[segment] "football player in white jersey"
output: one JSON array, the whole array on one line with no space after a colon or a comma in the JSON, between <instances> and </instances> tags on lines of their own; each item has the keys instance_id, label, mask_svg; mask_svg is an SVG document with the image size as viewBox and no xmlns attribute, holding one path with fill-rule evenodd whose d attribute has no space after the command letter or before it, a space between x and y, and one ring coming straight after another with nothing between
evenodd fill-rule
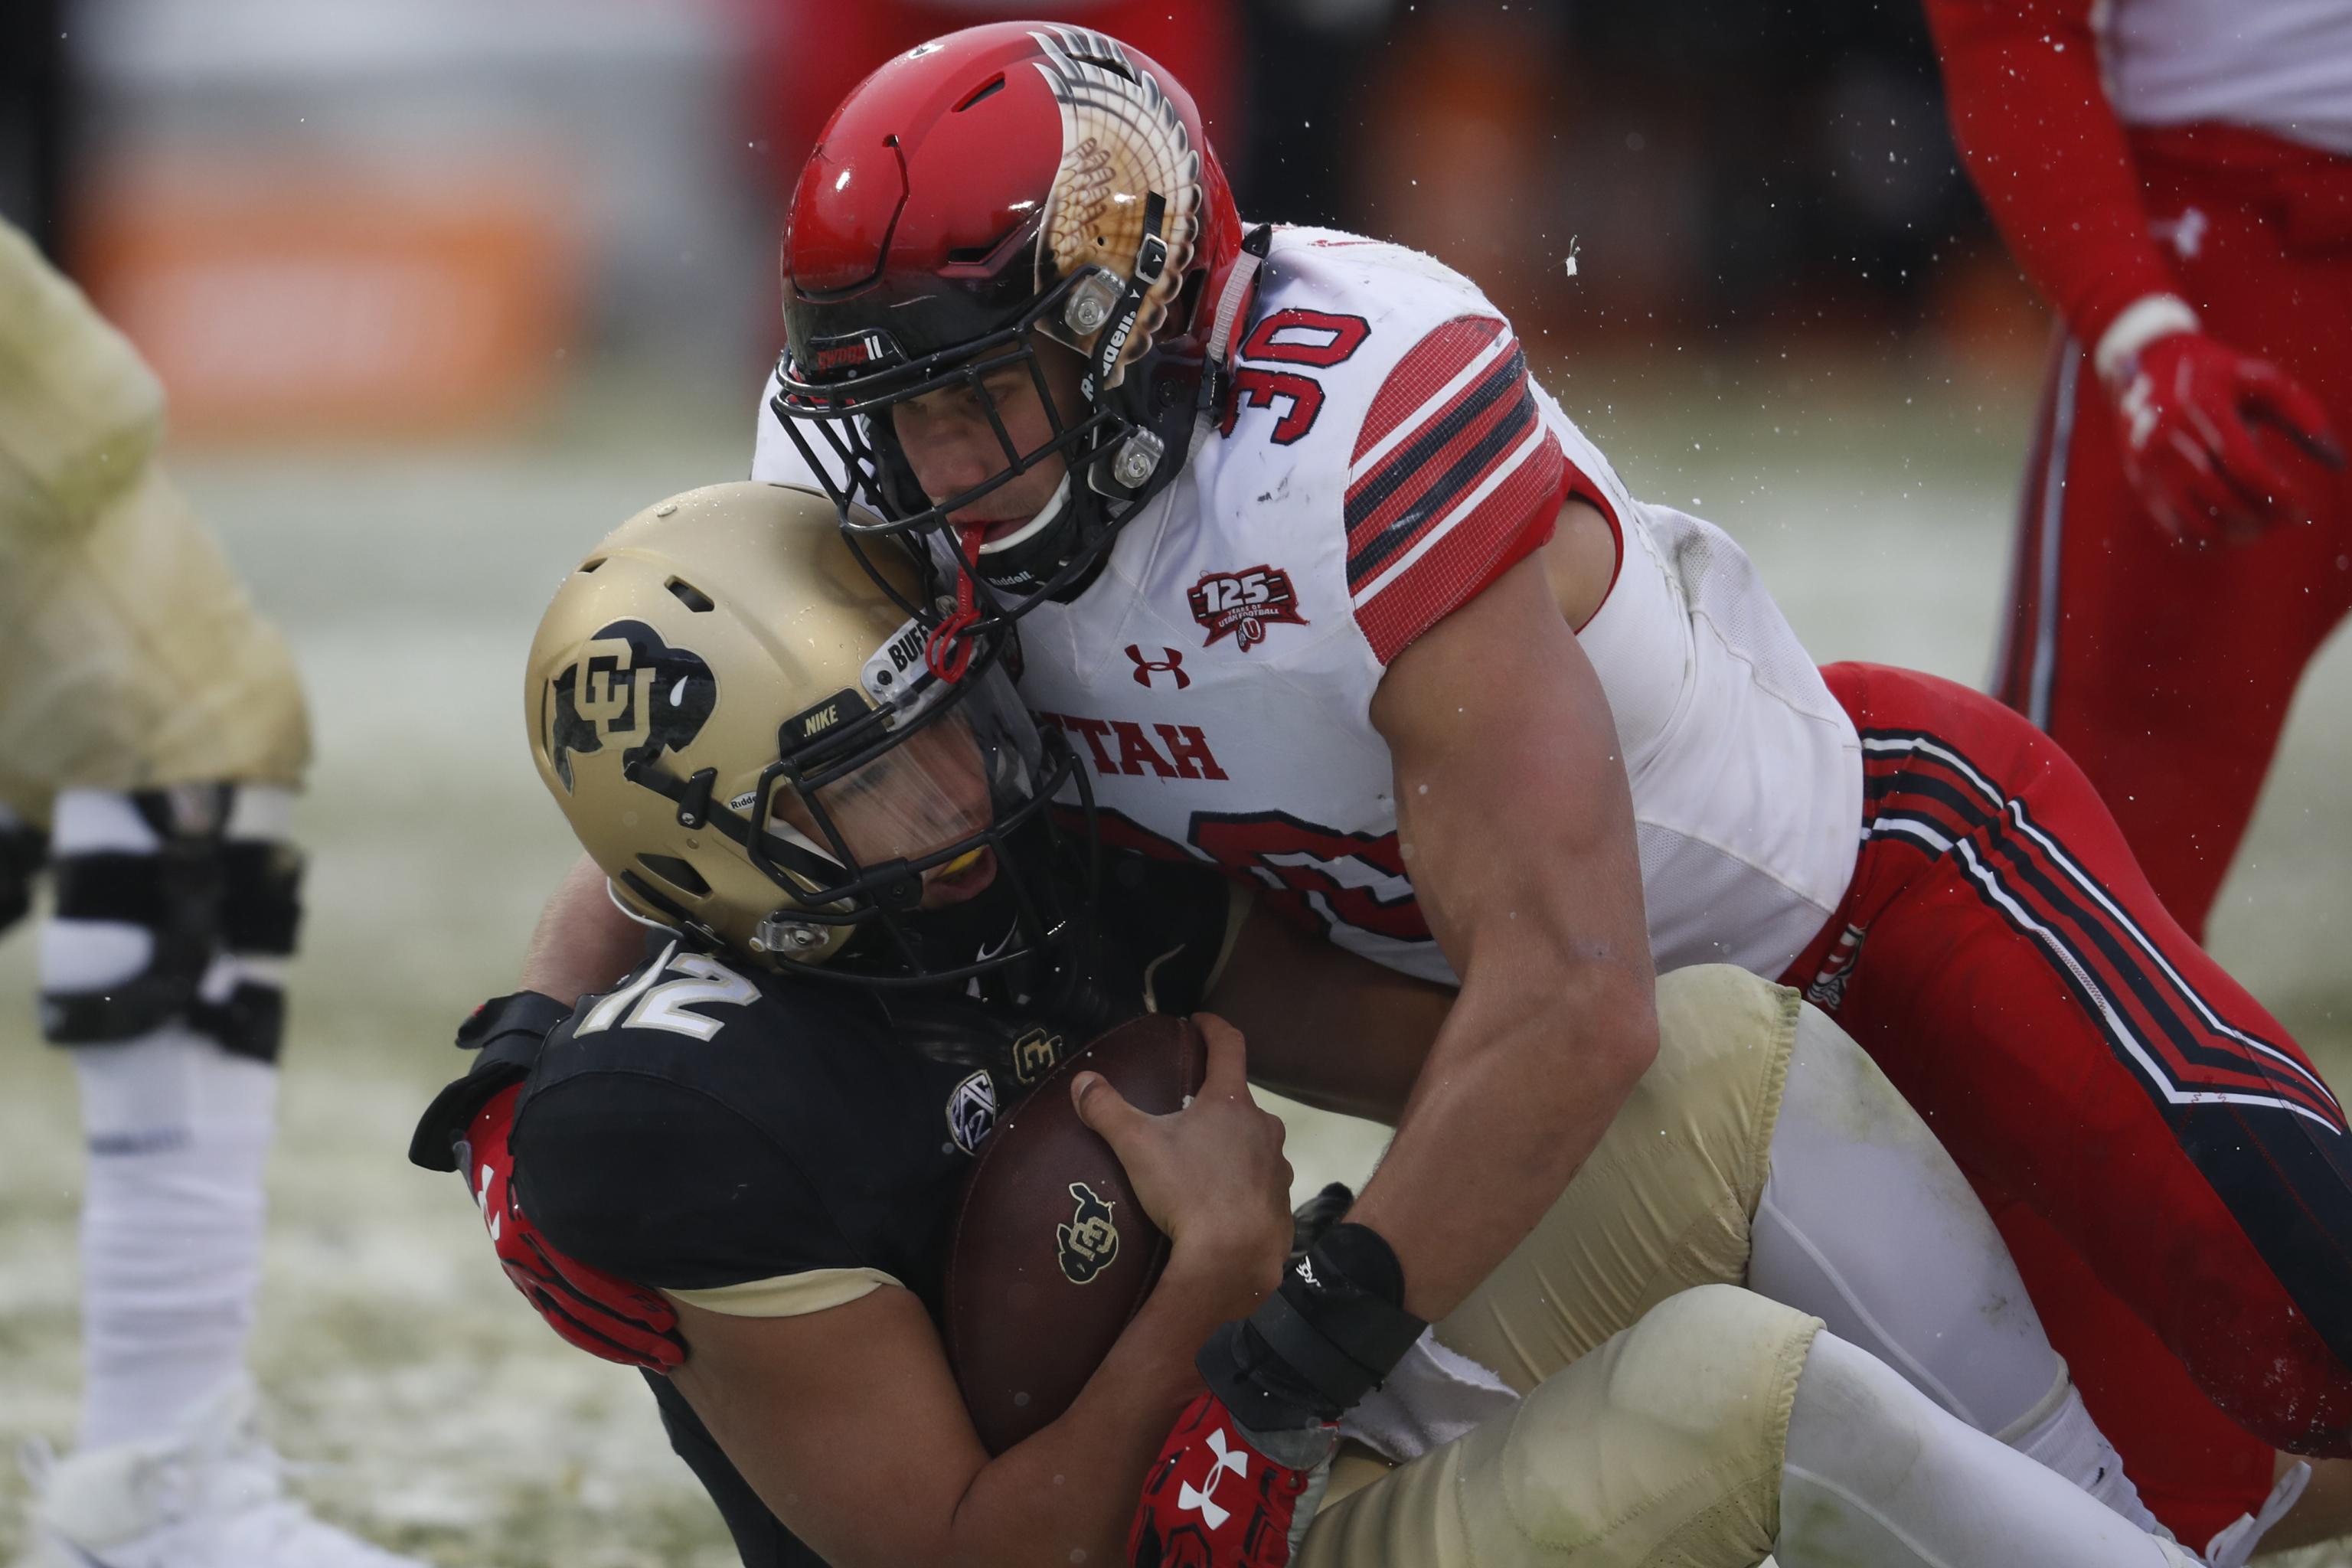
<instances>
[{"instance_id":1,"label":"football player in white jersey","mask_svg":"<svg viewBox=\"0 0 2352 1568\"><path fill-rule=\"evenodd\" d=\"M913 542L934 570L929 658L952 677L974 634L1018 621L1026 700L1084 745L1099 802L1132 842L1221 866L1282 917L1401 971L1461 984L1381 1168L1349 1215L1351 1252L1203 1350L1209 1384L1257 1430L1328 1419L1376 1384L1423 1321L1448 1313L1551 1205L1656 1050L1651 970L1722 960L1810 987L1927 1112L1987 1200L2046 1226L2148 1322L2218 1404L2275 1444L2334 1453L2352 1442L2352 1160L2338 1105L2278 1027L2165 917L2078 770L2006 710L1946 683L1877 667L1813 668L1735 544L1703 521L1639 502L1530 377L1508 326L1470 283L1425 258L1345 234L1243 227L1188 99L1155 65L1097 33L1010 24L954 34L886 65L837 111L798 187L784 247L789 352L763 416L755 476L826 486L865 550ZM1313 1061L1257 1060L1269 1081L1344 1097L1328 1047Z\"/></svg>"}]
</instances>

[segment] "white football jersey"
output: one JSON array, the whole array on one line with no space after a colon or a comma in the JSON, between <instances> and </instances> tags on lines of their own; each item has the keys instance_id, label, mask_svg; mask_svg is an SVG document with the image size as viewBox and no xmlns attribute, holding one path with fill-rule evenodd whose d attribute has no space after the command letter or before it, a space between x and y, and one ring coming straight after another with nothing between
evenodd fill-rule
<instances>
[{"instance_id":1,"label":"white football jersey","mask_svg":"<svg viewBox=\"0 0 2352 1568\"><path fill-rule=\"evenodd\" d=\"M2215 121L2246 125L2335 153L2352 155L2352 0L2094 0L2092 14L2111 100L2125 124L2158 126Z\"/></svg>"},{"instance_id":2,"label":"white football jersey","mask_svg":"<svg viewBox=\"0 0 2352 1568\"><path fill-rule=\"evenodd\" d=\"M1547 536L1563 494L1591 500L1619 534L1619 571L1601 607L1578 635L1609 699L1631 779L1651 940L1660 970L1722 961L1776 977L1822 927L1845 891L1858 850L1862 777L1857 735L1737 545L1706 521L1633 500L1600 453L1532 381L1509 326L1470 282L1417 252L1328 230L1278 229L1231 354L1235 386L1223 427L1201 430L1181 475L1121 531L1100 575L1070 603L1041 605L1022 620L1023 695L1043 721L1061 727L1089 770L1108 839L1216 862L1285 911L1351 950L1419 977L1454 981L1418 907L1397 838L1391 755L1369 712L1388 661ZM753 478L807 485L813 477L764 405Z\"/></svg>"}]
</instances>

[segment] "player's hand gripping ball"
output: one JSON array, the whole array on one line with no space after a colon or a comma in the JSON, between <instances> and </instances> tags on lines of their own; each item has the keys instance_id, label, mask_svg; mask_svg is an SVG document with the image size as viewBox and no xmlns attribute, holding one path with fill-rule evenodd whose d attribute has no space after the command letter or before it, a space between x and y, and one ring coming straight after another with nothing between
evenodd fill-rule
<instances>
[{"instance_id":1,"label":"player's hand gripping ball","mask_svg":"<svg viewBox=\"0 0 2352 1568\"><path fill-rule=\"evenodd\" d=\"M2330 430L2325 409L2309 392L2265 361L2244 356L2199 331L2178 331L2156 338L2122 366L2109 384L2120 431L2126 473L2143 503L2174 536L2194 542L2251 540L2271 526L2311 521L2318 515L2318 476L2299 470L2289 447L2334 471L2344 468L2345 457Z\"/></svg>"},{"instance_id":2,"label":"player's hand gripping ball","mask_svg":"<svg viewBox=\"0 0 2352 1568\"><path fill-rule=\"evenodd\" d=\"M499 1090L476 1113L458 1149L461 1171L480 1208L498 1258L510 1281L556 1332L569 1342L604 1359L667 1374L683 1363L686 1353L672 1305L658 1293L566 1257L537 1231L515 1198L509 1140L520 1084Z\"/></svg>"},{"instance_id":3,"label":"player's hand gripping ball","mask_svg":"<svg viewBox=\"0 0 2352 1568\"><path fill-rule=\"evenodd\" d=\"M1109 1145L1080 1121L1070 1096L1070 1079L1081 1071L1097 1072L1138 1110L1156 1115L1177 1112L1199 1090L1206 1072L1206 1042L1189 1019L1150 1015L1116 1027L1057 1066L991 1133L969 1178L951 1238L945 1288L947 1352L975 1428L992 1455L1003 1452L1059 1416L1070 1405L1156 1283L1170 1249L1168 1240L1150 1221Z\"/></svg>"}]
</instances>

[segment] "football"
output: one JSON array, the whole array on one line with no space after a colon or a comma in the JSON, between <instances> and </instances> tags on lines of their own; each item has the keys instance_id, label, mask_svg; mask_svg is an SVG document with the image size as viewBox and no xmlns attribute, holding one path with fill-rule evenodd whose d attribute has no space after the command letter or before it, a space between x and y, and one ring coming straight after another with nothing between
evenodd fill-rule
<instances>
[{"instance_id":1,"label":"football","mask_svg":"<svg viewBox=\"0 0 2352 1568\"><path fill-rule=\"evenodd\" d=\"M950 1245L944 1299L948 1353L975 1427L991 1453L1001 1453L1065 1412L1154 1286L1167 1254L1168 1240L1145 1215L1108 1144L1078 1119L1067 1088L1079 1070L1097 1070L1139 1109L1157 1115L1177 1111L1198 1091L1205 1074L1205 1041L1190 1019L1154 1015L1118 1026L1055 1068L991 1133L968 1180Z\"/></svg>"}]
</instances>

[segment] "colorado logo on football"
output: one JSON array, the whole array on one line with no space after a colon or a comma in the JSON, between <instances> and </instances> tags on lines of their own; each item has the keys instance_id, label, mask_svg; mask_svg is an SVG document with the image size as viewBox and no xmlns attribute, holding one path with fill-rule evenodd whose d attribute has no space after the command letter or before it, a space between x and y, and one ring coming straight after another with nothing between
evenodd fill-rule
<instances>
[{"instance_id":1,"label":"colorado logo on football","mask_svg":"<svg viewBox=\"0 0 2352 1568\"><path fill-rule=\"evenodd\" d=\"M1084 1183L1071 1183L1068 1190L1076 1202L1071 1220L1056 1226L1057 1259L1062 1271L1073 1283L1083 1285L1091 1282L1117 1256L1120 1237L1111 1216L1116 1204L1103 1200Z\"/></svg>"}]
</instances>

